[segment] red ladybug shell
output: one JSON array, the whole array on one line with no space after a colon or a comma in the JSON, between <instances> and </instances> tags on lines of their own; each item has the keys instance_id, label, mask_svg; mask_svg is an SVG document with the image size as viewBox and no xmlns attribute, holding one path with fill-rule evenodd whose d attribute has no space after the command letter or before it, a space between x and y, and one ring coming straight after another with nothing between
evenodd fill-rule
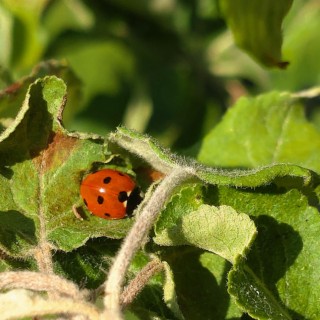
<instances>
[{"instance_id":1,"label":"red ladybug shell","mask_svg":"<svg viewBox=\"0 0 320 320\"><path fill-rule=\"evenodd\" d=\"M104 169L90 174L81 182L80 193L86 206L91 213L102 218L109 219L119 219L124 218L127 214L132 213L134 208L132 203L133 195L137 193L132 191L138 190L137 189L135 181L128 175L118 171L110 169Z\"/></svg>"}]
</instances>

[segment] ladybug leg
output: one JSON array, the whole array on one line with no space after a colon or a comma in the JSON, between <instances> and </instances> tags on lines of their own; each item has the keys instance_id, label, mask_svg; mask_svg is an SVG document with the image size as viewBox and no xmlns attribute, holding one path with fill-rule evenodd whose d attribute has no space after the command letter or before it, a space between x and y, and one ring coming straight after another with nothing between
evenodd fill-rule
<instances>
[{"instance_id":1,"label":"ladybug leg","mask_svg":"<svg viewBox=\"0 0 320 320\"><path fill-rule=\"evenodd\" d=\"M73 205L72 208L73 213L77 219L81 220L82 221L84 220L80 214L76 205Z\"/></svg>"}]
</instances>

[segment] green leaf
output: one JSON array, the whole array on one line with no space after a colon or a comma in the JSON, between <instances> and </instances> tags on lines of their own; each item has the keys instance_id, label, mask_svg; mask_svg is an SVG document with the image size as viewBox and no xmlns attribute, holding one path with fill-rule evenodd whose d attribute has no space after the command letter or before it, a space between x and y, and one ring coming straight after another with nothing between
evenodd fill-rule
<instances>
[{"instance_id":1,"label":"green leaf","mask_svg":"<svg viewBox=\"0 0 320 320\"><path fill-rule=\"evenodd\" d=\"M46 42L44 31L40 22L42 13L48 1L49 0L40 0L25 2L19 2L12 0L5 0L1 2L1 6L8 11L8 13L11 17L12 21L10 26L7 30L6 40L8 46L11 50L10 62L16 72L23 73L30 68L40 60L44 49L44 45Z\"/></svg>"},{"instance_id":2,"label":"green leaf","mask_svg":"<svg viewBox=\"0 0 320 320\"><path fill-rule=\"evenodd\" d=\"M109 150L115 153L128 152L136 155L147 162L155 169L166 174L170 173L177 165L183 167L190 172L190 180L200 180L210 184L227 185L246 187L254 187L271 183L273 180L283 178L287 176L296 178L298 185L303 186L313 185L314 176L313 173L306 169L295 165L285 164L276 164L249 170L225 170L218 168L214 168L201 165L192 159L188 159L174 154L168 149L164 148L153 138L123 127L119 127L117 131L109 135ZM199 155L200 161L213 166L229 166L225 164L215 164L218 152L227 161L231 158L229 153L221 150L225 150L228 146L227 142L222 139L221 144L214 150L211 144L217 141L214 139L209 139L210 133L204 142ZM239 150L241 146L239 143Z\"/></svg>"},{"instance_id":3,"label":"green leaf","mask_svg":"<svg viewBox=\"0 0 320 320\"><path fill-rule=\"evenodd\" d=\"M318 0L311 0L309 1L295 1L292 9L286 18L285 37L283 47L283 54L292 62L285 73L280 70L272 70L270 73L270 82L269 87L281 90L290 90L294 91L308 88L314 85L319 85L319 80L318 76L320 72L320 67L317 59L320 54L320 43L318 40L318 31L320 27L320 11L317 6Z\"/></svg>"},{"instance_id":4,"label":"green leaf","mask_svg":"<svg viewBox=\"0 0 320 320\"><path fill-rule=\"evenodd\" d=\"M221 316L221 319L233 319L240 318L242 314L241 309L237 305L234 297L227 292L227 280L229 272L231 268L231 264L225 260L218 256L209 252L204 252L198 257L202 267L210 272L215 278L218 284L218 289L216 293L216 298L212 301L218 301L219 310L216 311L216 316L213 318L218 319L218 316ZM225 318L222 317L222 313L223 309L225 312ZM207 298L207 300L211 298L209 295ZM222 307L220 311L220 301Z\"/></svg>"},{"instance_id":5,"label":"green leaf","mask_svg":"<svg viewBox=\"0 0 320 320\"><path fill-rule=\"evenodd\" d=\"M101 237L96 239L90 239L85 245L70 252L57 251L53 257L54 261L55 272L77 283L81 287L85 286L86 289L97 289L105 280L106 274L112 264L121 244L121 241ZM150 314L159 316L163 319L172 319L172 315L162 299L163 293L162 287L163 283L163 278L162 273L158 273L151 278L143 289L130 305L127 306L126 309L137 316L145 317ZM151 259L144 251L140 250L137 253L129 268L126 279L126 284L136 277L141 270ZM97 304L101 297L95 297L98 299ZM149 300L151 295L152 301Z\"/></svg>"},{"instance_id":6,"label":"green leaf","mask_svg":"<svg viewBox=\"0 0 320 320\"><path fill-rule=\"evenodd\" d=\"M172 270L170 268L169 264L164 261L165 277L165 282L163 287L164 295L164 300L167 305L174 314L179 320L183 320L185 319L179 307L178 301L177 299L177 295L175 291L175 283Z\"/></svg>"},{"instance_id":7,"label":"green leaf","mask_svg":"<svg viewBox=\"0 0 320 320\"><path fill-rule=\"evenodd\" d=\"M318 285L318 272L320 265L318 236L320 228L320 219L318 209L310 204L314 202L314 195L310 193L304 194L296 189L286 190L286 188L271 185L267 187L261 187L254 190L237 189L225 187L219 187L216 191L216 199L220 199L217 203L231 206L239 212L248 212L254 221L258 231L255 241L246 257L245 264L253 271L248 274L241 269L239 274L232 275L232 288L231 292L243 309L252 311L255 306L268 315L267 304L274 305L274 300L280 305L284 305L293 319L318 319L320 315L317 301L320 299L320 291ZM254 296L251 290L257 290L267 296L257 304L258 296ZM250 290L252 294L250 298L245 299L245 290L240 289L251 285ZM236 281L246 281L247 276L249 283L244 284ZM273 308L270 312L276 312Z\"/></svg>"},{"instance_id":8,"label":"green leaf","mask_svg":"<svg viewBox=\"0 0 320 320\"><path fill-rule=\"evenodd\" d=\"M89 239L85 246L82 246L70 252L57 251L53 256L55 272L60 275L77 283L80 287L83 286L88 289L96 289L105 281L106 273L109 269L116 254L120 246L120 241L106 238Z\"/></svg>"},{"instance_id":9,"label":"green leaf","mask_svg":"<svg viewBox=\"0 0 320 320\"><path fill-rule=\"evenodd\" d=\"M204 204L205 198L205 190L204 185L200 184L192 184L190 183L180 187L171 198L166 205L155 226L155 232L157 236L163 234L163 236L166 232L170 232L174 233L177 226L178 221L180 221L184 215L189 212L198 210L200 205Z\"/></svg>"},{"instance_id":10,"label":"green leaf","mask_svg":"<svg viewBox=\"0 0 320 320\"><path fill-rule=\"evenodd\" d=\"M117 150L115 151L120 152L119 147L123 150L130 153L135 154L142 158L149 163L157 170L164 173L169 173L174 166L177 160L173 154L167 149L163 148L158 142L158 141L149 136L124 127L118 127L116 132L109 134L109 149L112 151Z\"/></svg>"},{"instance_id":11,"label":"green leaf","mask_svg":"<svg viewBox=\"0 0 320 320\"><path fill-rule=\"evenodd\" d=\"M242 313L236 305L232 297L228 294L226 285L228 273L231 265L227 261L216 255L193 247L184 246L177 248L167 248L161 251L162 259L168 263L170 270L170 283L165 283L165 299L171 299L166 301L178 318L182 319L182 315L186 319L217 319L215 320L238 319L241 317Z\"/></svg>"},{"instance_id":12,"label":"green leaf","mask_svg":"<svg viewBox=\"0 0 320 320\"><path fill-rule=\"evenodd\" d=\"M243 255L254 239L256 232L254 224L247 215L238 213L230 207L222 206L218 208L202 204L197 210L185 213L181 218L177 219L175 227L162 230L162 232L156 229L156 235L153 239L157 244L167 246L188 245L192 245L215 253L229 261L234 263L237 257ZM169 220L172 220L172 216L170 216Z\"/></svg>"},{"instance_id":13,"label":"green leaf","mask_svg":"<svg viewBox=\"0 0 320 320\"><path fill-rule=\"evenodd\" d=\"M9 66L12 52L11 35L11 34L13 30L13 18L11 14L0 4L0 17L1 21L0 36L1 43L7 45L2 45L2 49L0 53L0 68L1 80L0 84L1 84L0 88L2 88L4 83L4 85L7 84L9 79L8 74L5 69Z\"/></svg>"},{"instance_id":14,"label":"green leaf","mask_svg":"<svg viewBox=\"0 0 320 320\"><path fill-rule=\"evenodd\" d=\"M224 170L213 168L200 166L196 173L196 174L201 180L211 184L226 185L238 187L255 187L269 184L274 181L281 180L285 183L286 180L298 187L312 186L318 180L315 174L309 170L298 166L287 164L276 164L249 170Z\"/></svg>"},{"instance_id":15,"label":"green leaf","mask_svg":"<svg viewBox=\"0 0 320 320\"><path fill-rule=\"evenodd\" d=\"M91 237L107 236L113 238L122 238L132 223L132 219L109 221L92 216L84 209L84 222L74 216L72 209L73 205L82 205L79 193L79 188L83 175L90 170L93 162L101 162L105 161L103 139L99 136L72 134L68 133L61 125L61 115L63 110L66 92L66 87L62 80L52 77L48 77L36 81L30 87L21 109L10 126L3 131L0 137L0 162L2 166L0 178L1 197L0 208L0 248L9 255L26 257L41 244L48 242L54 248L69 251L82 245Z\"/></svg>"},{"instance_id":16,"label":"green leaf","mask_svg":"<svg viewBox=\"0 0 320 320\"><path fill-rule=\"evenodd\" d=\"M127 308L142 319L156 318L156 316L162 319L172 319L173 315L172 313L164 302L163 297L163 286L164 280L163 273L161 272L152 276L142 290L134 300ZM150 260L150 256L147 255L144 251L140 250L136 255L130 266L128 273L127 279L127 283L128 283L137 276Z\"/></svg>"},{"instance_id":17,"label":"green leaf","mask_svg":"<svg viewBox=\"0 0 320 320\"><path fill-rule=\"evenodd\" d=\"M76 0L69 1L63 0L58 0L53 2L48 6L43 19L43 23L45 26L47 32L50 33L50 39L52 40L56 37L62 32L68 30L82 30L87 31L93 26L94 22L94 17L91 11L86 7L82 1Z\"/></svg>"},{"instance_id":18,"label":"green leaf","mask_svg":"<svg viewBox=\"0 0 320 320\"><path fill-rule=\"evenodd\" d=\"M0 265L0 272L10 271L19 270L26 270L33 271L37 270L37 268L35 264L35 262L30 259L26 260L23 260L18 258L14 258L10 257L3 252L0 252L0 258L1 256Z\"/></svg>"},{"instance_id":19,"label":"green leaf","mask_svg":"<svg viewBox=\"0 0 320 320\"><path fill-rule=\"evenodd\" d=\"M88 103L95 95L106 95L115 96L120 93L124 94L123 85L129 82L132 77L134 69L134 57L127 47L120 42L108 40L104 41L97 39L84 37L74 39L71 43L69 39L62 43L55 54L59 57L63 58L67 58L72 68L84 84L84 103Z\"/></svg>"},{"instance_id":20,"label":"green leaf","mask_svg":"<svg viewBox=\"0 0 320 320\"><path fill-rule=\"evenodd\" d=\"M242 167L246 168L264 166L279 163L284 163L298 165L315 171L320 172L319 152L320 148L320 134L315 127L305 119L304 110L298 99L289 94L276 92L272 92L253 98L243 98L239 99L235 106L228 111L224 118L204 139L200 150L198 156L199 161L211 166L234 167Z\"/></svg>"},{"instance_id":21,"label":"green leaf","mask_svg":"<svg viewBox=\"0 0 320 320\"><path fill-rule=\"evenodd\" d=\"M63 118L64 121L68 121L79 109L80 104L79 101L81 97L81 84L79 80L65 62L63 62L52 60L42 62L35 66L29 76L23 78L0 91L0 119L8 121L1 121L8 124L1 126L8 127L13 119L16 117L26 96L29 86L37 79L49 75L54 75L64 80L64 82L68 83L68 97Z\"/></svg>"},{"instance_id":22,"label":"green leaf","mask_svg":"<svg viewBox=\"0 0 320 320\"><path fill-rule=\"evenodd\" d=\"M293 0L281 0L277 1L267 0L260 2L253 0L231 1L233 0L220 0L220 5L227 22L233 33L237 45L246 51L262 64L266 66L285 68L289 62L282 61L281 56L282 34L281 26L284 18L292 4Z\"/></svg>"},{"instance_id":23,"label":"green leaf","mask_svg":"<svg viewBox=\"0 0 320 320\"><path fill-rule=\"evenodd\" d=\"M94 32L90 35L86 34L70 38L66 36L55 45L54 56L62 59L66 59L83 84L83 99L80 106L84 108L73 120L68 127L73 130L79 130L98 133L104 135L108 132L112 131L119 123L123 123L124 117L133 85L133 75L135 67L134 55L124 43L110 38L110 34L103 39Z\"/></svg>"},{"instance_id":24,"label":"green leaf","mask_svg":"<svg viewBox=\"0 0 320 320\"><path fill-rule=\"evenodd\" d=\"M244 310L250 314L253 318L261 320L266 320L270 319L275 320L290 320L292 319L283 306L276 299L261 281L252 273L250 269L246 267L247 268L240 268L234 269L228 274L229 286L229 293L237 296L239 305L245 306Z\"/></svg>"}]
</instances>

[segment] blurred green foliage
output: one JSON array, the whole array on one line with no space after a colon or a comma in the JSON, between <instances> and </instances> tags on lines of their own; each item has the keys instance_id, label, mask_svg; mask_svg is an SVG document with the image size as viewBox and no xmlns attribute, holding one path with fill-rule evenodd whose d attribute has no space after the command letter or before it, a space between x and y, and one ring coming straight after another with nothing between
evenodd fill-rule
<instances>
[{"instance_id":1,"label":"blurred green foliage","mask_svg":"<svg viewBox=\"0 0 320 320\"><path fill-rule=\"evenodd\" d=\"M318 33L320 26L320 7L317 0L295 0L284 25L283 59L291 62L287 70L267 70L237 48L223 18L218 0L160 0L138 1L92 0L30 0L26 1L4 0L0 3L0 86L4 88L22 77L30 74L32 69L41 61L49 59L58 59L69 65L82 83L82 94L79 93L78 105L68 112L65 122L67 129L96 132L104 135L120 124L154 135L164 144L178 148L189 148L202 138L220 119L229 104L243 94L255 94L273 89L298 90L319 84L320 65L317 60L320 55L320 44ZM318 122L318 112L314 111L311 116Z\"/></svg>"}]
</instances>

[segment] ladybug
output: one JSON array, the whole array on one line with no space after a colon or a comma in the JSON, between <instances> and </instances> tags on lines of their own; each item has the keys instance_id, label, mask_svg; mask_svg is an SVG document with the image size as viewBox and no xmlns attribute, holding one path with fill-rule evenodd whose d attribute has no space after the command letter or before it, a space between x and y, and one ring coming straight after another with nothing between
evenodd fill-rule
<instances>
[{"instance_id":1,"label":"ladybug","mask_svg":"<svg viewBox=\"0 0 320 320\"><path fill-rule=\"evenodd\" d=\"M87 208L92 214L105 219L121 219L130 215L141 200L139 187L138 189L135 181L128 175L119 171L111 169L104 169L90 174L81 182L80 193Z\"/></svg>"}]
</instances>

